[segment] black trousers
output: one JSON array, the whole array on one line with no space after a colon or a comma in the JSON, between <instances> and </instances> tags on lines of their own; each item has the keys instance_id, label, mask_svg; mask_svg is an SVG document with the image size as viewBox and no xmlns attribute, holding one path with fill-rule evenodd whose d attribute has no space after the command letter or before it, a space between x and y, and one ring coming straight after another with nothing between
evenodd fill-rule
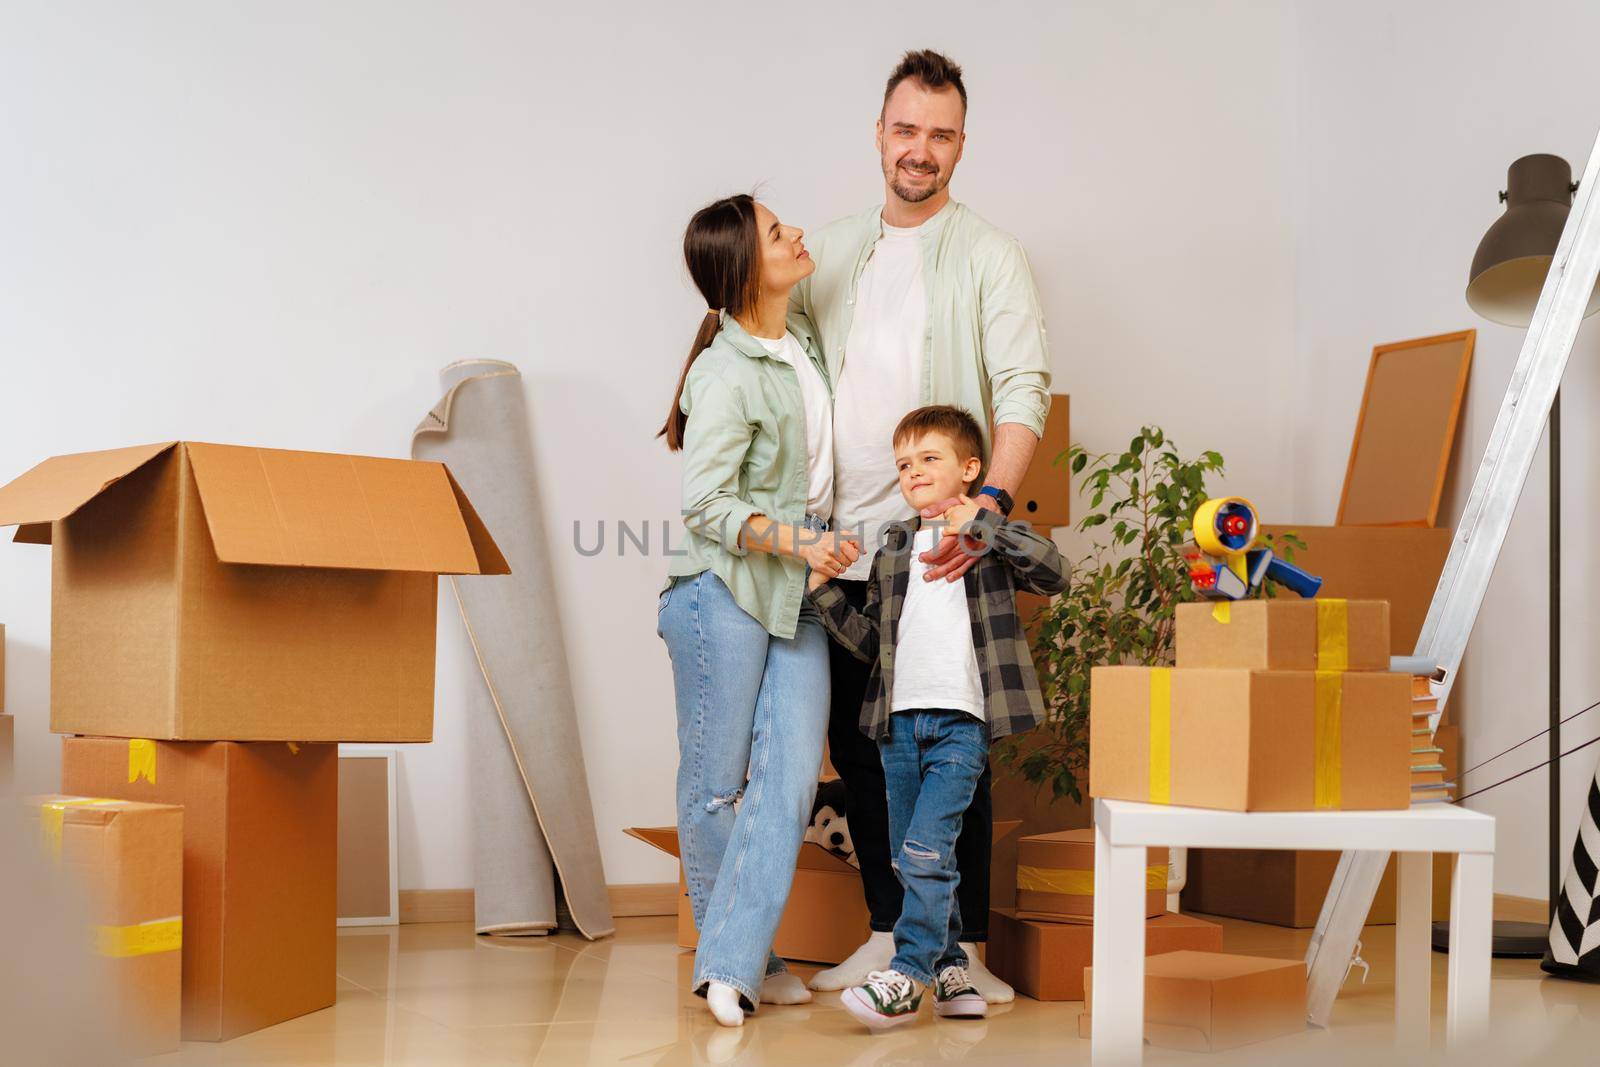
<instances>
[{"instance_id":1,"label":"black trousers","mask_svg":"<svg viewBox=\"0 0 1600 1067\"><path fill-rule=\"evenodd\" d=\"M860 712L871 668L833 641L829 645L832 691L828 738L830 757L848 792L848 824L858 860L872 931L892 931L901 911L903 890L891 866L885 778L876 743L860 731ZM990 904L990 866L993 826L990 770L986 766L964 818L955 853L959 878L957 896L963 925L962 942L985 942ZM841 580L835 582L855 609L865 607L866 582Z\"/></svg>"}]
</instances>

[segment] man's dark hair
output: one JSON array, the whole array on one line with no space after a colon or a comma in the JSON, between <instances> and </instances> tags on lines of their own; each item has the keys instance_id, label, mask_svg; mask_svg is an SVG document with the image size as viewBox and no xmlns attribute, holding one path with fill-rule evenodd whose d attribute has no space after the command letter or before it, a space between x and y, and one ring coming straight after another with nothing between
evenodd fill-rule
<instances>
[{"instance_id":1,"label":"man's dark hair","mask_svg":"<svg viewBox=\"0 0 1600 1067\"><path fill-rule=\"evenodd\" d=\"M965 112L967 105L967 93L964 86L961 67L946 56L933 50L925 49L906 52L889 77L884 96L884 107L899 84L908 79L914 79L930 90L939 90L953 86L960 96Z\"/></svg>"},{"instance_id":2,"label":"man's dark hair","mask_svg":"<svg viewBox=\"0 0 1600 1067\"><path fill-rule=\"evenodd\" d=\"M916 440L931 432L942 434L949 439L955 448L957 459L964 462L967 458L976 457L983 461L982 431L975 418L964 408L948 405L930 405L913 410L901 419L893 433L892 442L897 448L902 442Z\"/></svg>"}]
</instances>

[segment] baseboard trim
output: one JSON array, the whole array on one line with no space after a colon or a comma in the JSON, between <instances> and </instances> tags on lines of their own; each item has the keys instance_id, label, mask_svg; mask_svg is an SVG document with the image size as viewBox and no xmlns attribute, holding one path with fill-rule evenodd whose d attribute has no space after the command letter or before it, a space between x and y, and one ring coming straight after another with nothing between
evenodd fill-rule
<instances>
[{"instance_id":1,"label":"baseboard trim","mask_svg":"<svg viewBox=\"0 0 1600 1067\"><path fill-rule=\"evenodd\" d=\"M1544 899L1528 898L1503 894L1495 894L1493 900L1493 914L1496 919L1544 924L1549 920L1548 901Z\"/></svg>"},{"instance_id":2,"label":"baseboard trim","mask_svg":"<svg viewBox=\"0 0 1600 1067\"><path fill-rule=\"evenodd\" d=\"M399 891L399 916L402 924L474 921L474 893L472 889L412 889ZM677 883L648 883L607 886L612 915L617 918L670 915L677 915L679 890Z\"/></svg>"}]
</instances>

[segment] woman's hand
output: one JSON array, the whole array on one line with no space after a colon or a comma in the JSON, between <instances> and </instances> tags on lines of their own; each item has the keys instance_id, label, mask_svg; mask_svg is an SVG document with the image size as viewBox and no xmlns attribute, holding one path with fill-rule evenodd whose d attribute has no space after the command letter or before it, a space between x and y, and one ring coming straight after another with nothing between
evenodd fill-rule
<instances>
[{"instance_id":1,"label":"woman's hand","mask_svg":"<svg viewBox=\"0 0 1600 1067\"><path fill-rule=\"evenodd\" d=\"M841 574L862 555L860 544L853 536L839 532L818 532L803 530L796 554L810 566L812 573L807 585L813 589Z\"/></svg>"}]
</instances>

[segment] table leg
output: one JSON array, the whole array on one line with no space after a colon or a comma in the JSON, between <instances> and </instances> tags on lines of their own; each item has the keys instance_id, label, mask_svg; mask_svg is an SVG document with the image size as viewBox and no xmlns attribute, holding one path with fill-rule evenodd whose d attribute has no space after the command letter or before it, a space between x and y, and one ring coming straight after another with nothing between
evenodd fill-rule
<instances>
[{"instance_id":1,"label":"table leg","mask_svg":"<svg viewBox=\"0 0 1600 1067\"><path fill-rule=\"evenodd\" d=\"M1143 846L1112 846L1102 826L1096 825L1096 838L1093 949L1091 1062L1096 1067L1142 1063L1143 1040L1145 935L1144 913L1146 850Z\"/></svg>"},{"instance_id":2,"label":"table leg","mask_svg":"<svg viewBox=\"0 0 1600 1067\"><path fill-rule=\"evenodd\" d=\"M1456 856L1452 894L1447 999L1447 1038L1450 1045L1459 1048L1483 1037L1488 1028L1492 923L1493 857L1492 853L1463 853Z\"/></svg>"},{"instance_id":3,"label":"table leg","mask_svg":"<svg viewBox=\"0 0 1600 1067\"><path fill-rule=\"evenodd\" d=\"M1431 853L1404 852L1395 854L1398 867L1398 893L1395 935L1395 999L1397 1044L1408 1049L1427 1048L1430 1028L1432 887L1432 857Z\"/></svg>"}]
</instances>

